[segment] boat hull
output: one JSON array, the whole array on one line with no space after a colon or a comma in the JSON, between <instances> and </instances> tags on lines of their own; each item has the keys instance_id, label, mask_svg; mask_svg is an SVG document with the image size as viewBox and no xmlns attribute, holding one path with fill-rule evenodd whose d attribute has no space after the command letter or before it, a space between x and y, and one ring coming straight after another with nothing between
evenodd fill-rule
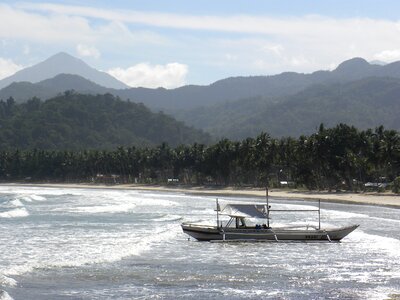
<instances>
[{"instance_id":1,"label":"boat hull","mask_svg":"<svg viewBox=\"0 0 400 300\"><path fill-rule=\"evenodd\" d=\"M211 226L206 226L190 224L182 224L183 232L195 239L201 241L230 241L234 240L243 241L247 240L252 241L331 241L339 241L356 229L360 225L353 225L351 226L325 230L321 229L298 229L278 228L272 229L236 228L219 228Z\"/></svg>"}]
</instances>

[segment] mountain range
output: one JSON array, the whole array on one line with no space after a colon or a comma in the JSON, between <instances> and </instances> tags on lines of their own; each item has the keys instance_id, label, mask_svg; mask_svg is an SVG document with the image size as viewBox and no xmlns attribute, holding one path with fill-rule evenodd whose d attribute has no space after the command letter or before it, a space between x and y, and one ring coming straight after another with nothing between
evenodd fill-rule
<instances>
[{"instance_id":1,"label":"mountain range","mask_svg":"<svg viewBox=\"0 0 400 300\"><path fill-rule=\"evenodd\" d=\"M295 94L278 98L273 100L259 97L220 104L209 107L203 107L180 113L177 118L196 128L201 128L215 136L236 139L243 139L250 136L255 136L262 131L266 131L275 137L290 136L296 137L305 134L310 134L317 131L319 124L323 123L327 126L334 126L339 123L344 123L364 129L373 128L382 125L387 128L400 130L400 79L383 77L369 77L350 82L313 85Z\"/></svg>"},{"instance_id":2,"label":"mountain range","mask_svg":"<svg viewBox=\"0 0 400 300\"><path fill-rule=\"evenodd\" d=\"M394 116L399 113L400 91L398 87L400 78L400 61L384 65L379 63L369 63L361 58L355 58L345 61L332 71L318 71L308 74L289 72L268 76L233 77L220 80L207 86L189 85L173 89L129 88L122 83L106 84L94 76L90 77L79 70L88 69L97 72L82 61L62 52L31 68L42 75L31 80L25 75L25 83L15 79L21 78L22 74L32 74L21 71L10 77L0 81L0 86L13 80L15 81L0 90L0 100L12 97L18 102L24 102L35 96L45 100L71 89L84 94L101 94L110 93L122 99L142 103L154 111L163 111L184 122L197 128L203 129L217 137L242 138L255 135L264 130L274 136L295 136L312 132L321 123L332 125L343 122L365 129L381 125L396 129L400 127ZM42 67L51 65L56 66L65 64L76 67L71 73L60 68L58 73Z\"/></svg>"}]
</instances>

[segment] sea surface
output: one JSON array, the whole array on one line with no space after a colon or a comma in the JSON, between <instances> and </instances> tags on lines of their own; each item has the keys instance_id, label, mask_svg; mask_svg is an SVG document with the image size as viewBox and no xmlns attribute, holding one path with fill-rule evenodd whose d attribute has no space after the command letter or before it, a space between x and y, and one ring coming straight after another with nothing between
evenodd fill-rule
<instances>
[{"instance_id":1,"label":"sea surface","mask_svg":"<svg viewBox=\"0 0 400 300\"><path fill-rule=\"evenodd\" d=\"M184 221L200 221L204 223L215 223L215 197L174 193L127 190L59 188L34 187L11 185L0 185L0 299L249 299L400 299L400 210L375 206L322 203L322 224L327 226L360 224L360 228L338 243L213 243L190 240L181 230L180 223ZM306 223L312 225L318 224L317 213L275 213L271 225ZM271 199L272 208L299 209L316 208L317 204L311 202ZM220 197L221 200L260 202L262 198Z\"/></svg>"}]
</instances>

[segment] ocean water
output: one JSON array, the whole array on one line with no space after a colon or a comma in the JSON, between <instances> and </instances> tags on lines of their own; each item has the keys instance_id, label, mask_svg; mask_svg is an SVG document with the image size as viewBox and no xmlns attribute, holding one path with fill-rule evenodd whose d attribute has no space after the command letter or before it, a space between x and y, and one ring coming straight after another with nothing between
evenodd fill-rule
<instances>
[{"instance_id":1,"label":"ocean water","mask_svg":"<svg viewBox=\"0 0 400 300\"><path fill-rule=\"evenodd\" d=\"M180 223L184 221L200 221L204 223L215 223L215 198L210 196L195 196L176 193L135 191L131 190L52 188L1 185L0 193L0 299L248 299L400 299L400 210L371 206L322 203L322 224L326 226L360 224L360 228L338 243L241 243L229 244L190 241L181 231ZM316 214L274 214L272 224L297 223L317 224ZM313 203L301 201L271 199L272 208L295 208L299 209L315 207ZM220 197L224 200L261 201L256 198Z\"/></svg>"}]
</instances>

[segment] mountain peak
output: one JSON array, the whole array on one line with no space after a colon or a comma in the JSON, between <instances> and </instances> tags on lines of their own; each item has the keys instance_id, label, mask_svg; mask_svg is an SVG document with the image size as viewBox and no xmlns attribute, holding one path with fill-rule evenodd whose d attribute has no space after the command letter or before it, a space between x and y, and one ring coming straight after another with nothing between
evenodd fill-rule
<instances>
[{"instance_id":1,"label":"mountain peak","mask_svg":"<svg viewBox=\"0 0 400 300\"><path fill-rule=\"evenodd\" d=\"M59 52L51 56L50 58L53 57L72 57L76 58L75 57L66 52L62 51L60 52Z\"/></svg>"},{"instance_id":2,"label":"mountain peak","mask_svg":"<svg viewBox=\"0 0 400 300\"><path fill-rule=\"evenodd\" d=\"M356 57L345 61L340 64L339 65L336 69L336 71L344 71L351 70L353 71L356 67L356 69L365 68L369 67L370 65L366 60L360 57Z\"/></svg>"},{"instance_id":3,"label":"mountain peak","mask_svg":"<svg viewBox=\"0 0 400 300\"><path fill-rule=\"evenodd\" d=\"M19 71L13 75L2 80L0 80L0 88L4 87L14 82L18 82L25 81L35 83L52 78L60 74L69 74L78 75L100 85L108 88L123 89L128 88L128 86L110 75L104 72L99 71L87 65L84 61L65 52L60 52L35 65Z\"/></svg>"},{"instance_id":4,"label":"mountain peak","mask_svg":"<svg viewBox=\"0 0 400 300\"><path fill-rule=\"evenodd\" d=\"M381 66L368 63L365 59L358 57L343 61L333 72L332 70L332 75L336 77L341 80L357 80L366 77L370 76L383 67Z\"/></svg>"},{"instance_id":5,"label":"mountain peak","mask_svg":"<svg viewBox=\"0 0 400 300\"><path fill-rule=\"evenodd\" d=\"M65 52L60 52L51 56L45 60L37 64L36 66L40 66L42 68L49 68L54 72L54 76L61 74L70 74L79 75L82 70L92 69L95 70L88 65L82 60L69 54Z\"/></svg>"},{"instance_id":6,"label":"mountain peak","mask_svg":"<svg viewBox=\"0 0 400 300\"><path fill-rule=\"evenodd\" d=\"M47 59L45 60L53 60L64 59L68 59L81 60L71 55L66 52L59 52L51 56Z\"/></svg>"}]
</instances>

